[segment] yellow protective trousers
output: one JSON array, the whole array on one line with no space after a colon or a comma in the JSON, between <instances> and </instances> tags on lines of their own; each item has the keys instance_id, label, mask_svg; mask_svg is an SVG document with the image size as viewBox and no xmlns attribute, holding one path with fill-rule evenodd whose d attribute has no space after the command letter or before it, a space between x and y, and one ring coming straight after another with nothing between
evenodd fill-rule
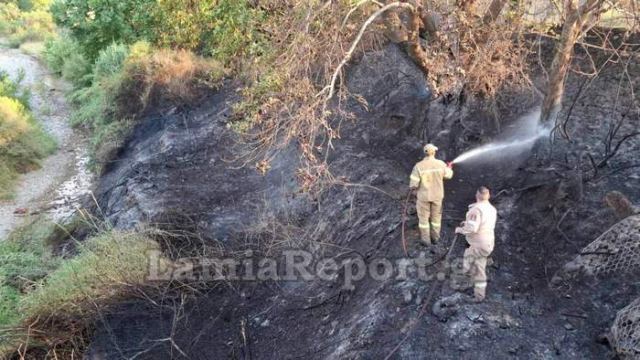
<instances>
[{"instance_id":1,"label":"yellow protective trousers","mask_svg":"<svg viewBox=\"0 0 640 360\"><path fill-rule=\"evenodd\" d=\"M422 241L429 243L433 240L434 242L439 240L440 236L442 212L442 201L427 201L423 200L418 197L416 204L417 213L419 221L419 227Z\"/></svg>"}]
</instances>

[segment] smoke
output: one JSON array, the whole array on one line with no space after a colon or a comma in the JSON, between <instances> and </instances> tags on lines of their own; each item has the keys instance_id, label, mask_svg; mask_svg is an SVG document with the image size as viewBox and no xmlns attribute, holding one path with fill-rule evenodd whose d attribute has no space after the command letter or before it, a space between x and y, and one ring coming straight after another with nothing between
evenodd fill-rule
<instances>
[{"instance_id":1,"label":"smoke","mask_svg":"<svg viewBox=\"0 0 640 360\"><path fill-rule=\"evenodd\" d=\"M471 161L484 161L501 160L516 157L529 152L539 138L549 135L551 128L539 125L540 110L538 109L528 114L523 116L516 121L505 131L500 139L463 153L453 160L454 164Z\"/></svg>"}]
</instances>

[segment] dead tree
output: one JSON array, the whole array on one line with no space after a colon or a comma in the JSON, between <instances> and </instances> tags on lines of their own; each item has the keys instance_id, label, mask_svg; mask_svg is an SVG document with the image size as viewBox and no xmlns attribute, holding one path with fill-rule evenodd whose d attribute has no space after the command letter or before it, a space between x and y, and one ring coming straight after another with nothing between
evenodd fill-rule
<instances>
[{"instance_id":1,"label":"dead tree","mask_svg":"<svg viewBox=\"0 0 640 360\"><path fill-rule=\"evenodd\" d=\"M596 20L603 11L605 2L604 0L586 0L581 5L579 0L568 0L565 4L565 16L559 41L549 73L549 81L542 105L540 117L540 122L543 124L555 123L557 116L561 109L561 105L564 92L564 84L567 72L569 68L573 53L573 48L578 39L590 28L594 25Z\"/></svg>"}]
</instances>

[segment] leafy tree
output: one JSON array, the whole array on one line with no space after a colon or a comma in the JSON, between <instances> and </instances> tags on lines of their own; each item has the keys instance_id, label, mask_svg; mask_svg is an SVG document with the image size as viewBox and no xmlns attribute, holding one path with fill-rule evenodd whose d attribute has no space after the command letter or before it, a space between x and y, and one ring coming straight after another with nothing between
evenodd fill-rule
<instances>
[{"instance_id":1,"label":"leafy tree","mask_svg":"<svg viewBox=\"0 0 640 360\"><path fill-rule=\"evenodd\" d=\"M139 39L150 37L152 30L152 9L155 4L155 0L56 0L51 7L55 22L59 25L66 27L78 41L86 54L91 60L95 59L100 51L115 42L126 43L132 43Z\"/></svg>"}]
</instances>

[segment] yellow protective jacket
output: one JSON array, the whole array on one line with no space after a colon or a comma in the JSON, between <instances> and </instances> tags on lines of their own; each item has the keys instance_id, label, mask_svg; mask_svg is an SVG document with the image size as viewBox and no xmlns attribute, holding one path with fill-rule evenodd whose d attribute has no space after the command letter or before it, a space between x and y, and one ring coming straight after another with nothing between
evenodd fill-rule
<instances>
[{"instance_id":1,"label":"yellow protective jacket","mask_svg":"<svg viewBox=\"0 0 640 360\"><path fill-rule=\"evenodd\" d=\"M429 155L415 165L410 176L410 188L418 188L418 193L417 195L418 201L437 202L441 201L444 197L444 190L443 179L451 179L453 176L453 171L442 161L430 156Z\"/></svg>"},{"instance_id":2,"label":"yellow protective jacket","mask_svg":"<svg viewBox=\"0 0 640 360\"><path fill-rule=\"evenodd\" d=\"M470 246L483 250L489 253L493 252L495 241L494 231L497 220L497 209L488 201L482 201L470 205L466 217L464 224L462 227L462 233L466 235L466 239Z\"/></svg>"}]
</instances>

